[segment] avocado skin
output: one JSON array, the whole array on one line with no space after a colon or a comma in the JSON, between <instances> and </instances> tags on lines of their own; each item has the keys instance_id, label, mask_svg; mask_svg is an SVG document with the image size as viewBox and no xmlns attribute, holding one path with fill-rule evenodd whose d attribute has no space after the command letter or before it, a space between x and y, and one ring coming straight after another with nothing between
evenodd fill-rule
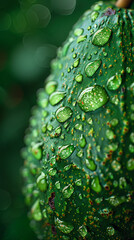
<instances>
[{"instance_id":1,"label":"avocado skin","mask_svg":"<svg viewBox=\"0 0 134 240\"><path fill-rule=\"evenodd\" d=\"M51 74L46 81L45 88L38 90L37 105L32 110L32 117L30 118L29 127L26 132L25 141L25 147L21 153L25 161L22 173L24 180L24 186L23 191L26 203L29 209L29 216L31 224L39 239L61 239L74 240L78 239L107 240L130 240L134 238L133 205L133 181L134 159L134 66L134 11L123 9L119 9L111 3L104 3L100 2L86 12L75 25L70 33L68 38L61 48L58 49L57 58L51 63ZM103 105L97 108L91 107L83 110L82 102L79 103L79 96L86 88L94 89L93 97L94 103L102 100L102 96L95 96L96 86L102 87L105 91L107 95ZM96 34L102 29L111 31L108 41L104 44L104 39L96 40L98 36L105 37L102 31L102 36ZM91 67L88 75L85 69L89 63L91 64L99 60L98 67L91 76L94 66ZM61 92L55 99L54 92ZM110 85L112 77L114 80L114 86Z\"/></svg>"}]
</instances>

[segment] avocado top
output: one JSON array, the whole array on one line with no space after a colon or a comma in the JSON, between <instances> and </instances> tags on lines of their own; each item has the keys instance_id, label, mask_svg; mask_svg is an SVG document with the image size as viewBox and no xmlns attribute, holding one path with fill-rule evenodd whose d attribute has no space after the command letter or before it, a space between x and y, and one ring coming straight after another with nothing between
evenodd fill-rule
<instances>
[{"instance_id":1,"label":"avocado top","mask_svg":"<svg viewBox=\"0 0 134 240\"><path fill-rule=\"evenodd\" d=\"M86 12L75 25L70 33L68 38L61 48L58 49L57 58L51 62L51 74L46 81L45 88L40 89L38 92L37 106L32 109L32 115L25 139L26 146L23 150L22 154L25 161L22 173L25 180L25 185L23 189L27 204L30 209L29 216L33 228L37 234L39 239L52 239L75 240L79 239L106 240L127 240L133 239L134 234L133 229L133 203L132 199L133 193L134 147L134 105L133 101L134 97L134 10L119 9L111 3L107 3L99 2Z\"/></svg>"}]
</instances>

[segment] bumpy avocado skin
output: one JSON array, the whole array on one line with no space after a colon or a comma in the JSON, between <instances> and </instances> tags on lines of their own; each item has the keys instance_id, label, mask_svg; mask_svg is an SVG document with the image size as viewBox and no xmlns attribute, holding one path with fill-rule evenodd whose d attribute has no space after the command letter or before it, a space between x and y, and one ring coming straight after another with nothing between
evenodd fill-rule
<instances>
[{"instance_id":1,"label":"bumpy avocado skin","mask_svg":"<svg viewBox=\"0 0 134 240\"><path fill-rule=\"evenodd\" d=\"M33 108L29 128L26 133L25 142L26 146L23 152L23 157L25 161L22 173L25 180L25 184L23 190L25 196L26 202L29 207L29 217L31 221L31 225L37 234L39 239L57 239L74 240L78 239L107 240L126 240L133 239L134 235L133 230L134 226L133 219L133 181L134 159L134 41L134 11L123 9L119 9L110 3L106 4L99 2L84 14L74 27L63 47L58 50L57 58L52 63L52 70L50 75L44 88L38 91L38 97L37 106Z\"/></svg>"}]
</instances>

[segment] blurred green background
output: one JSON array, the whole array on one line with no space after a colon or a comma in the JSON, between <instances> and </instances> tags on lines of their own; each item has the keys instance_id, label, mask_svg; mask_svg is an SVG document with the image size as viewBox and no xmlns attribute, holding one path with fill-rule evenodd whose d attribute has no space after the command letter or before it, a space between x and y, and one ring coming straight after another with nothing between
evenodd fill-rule
<instances>
[{"instance_id":1,"label":"blurred green background","mask_svg":"<svg viewBox=\"0 0 134 240\"><path fill-rule=\"evenodd\" d=\"M24 145L23 141L25 130L28 126L29 119L30 115L31 107L36 104L36 93L37 89L43 87L45 79L46 79L50 72L50 62L56 55L57 48L65 41L72 26L79 18L85 10L89 9L91 5L98 1L90 0L9 0L5 0L0 3L0 151L1 149L0 156L0 240L32 240L37 239L30 227L27 215L27 211L22 193L23 182L20 174L23 164L23 160L21 159L20 152Z\"/></svg>"}]
</instances>

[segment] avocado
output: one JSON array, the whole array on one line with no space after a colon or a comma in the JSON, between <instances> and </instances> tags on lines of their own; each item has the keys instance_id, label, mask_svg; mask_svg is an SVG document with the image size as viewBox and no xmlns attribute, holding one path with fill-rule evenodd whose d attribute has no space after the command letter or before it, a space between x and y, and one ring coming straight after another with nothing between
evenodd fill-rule
<instances>
[{"instance_id":1,"label":"avocado","mask_svg":"<svg viewBox=\"0 0 134 240\"><path fill-rule=\"evenodd\" d=\"M37 234L38 239L75 240L79 239L96 240L127 240L134 239L133 199L134 142L134 29L134 11L130 10L117 8L114 4L99 2L86 11L73 28L63 46L58 49L57 58L51 62L51 74L47 79L44 87L38 91L37 104L32 110L32 114L25 138L25 147L22 153L24 160L24 166L22 172L24 180L24 186L23 191L26 203L29 209L29 216L32 227Z\"/></svg>"}]
</instances>

